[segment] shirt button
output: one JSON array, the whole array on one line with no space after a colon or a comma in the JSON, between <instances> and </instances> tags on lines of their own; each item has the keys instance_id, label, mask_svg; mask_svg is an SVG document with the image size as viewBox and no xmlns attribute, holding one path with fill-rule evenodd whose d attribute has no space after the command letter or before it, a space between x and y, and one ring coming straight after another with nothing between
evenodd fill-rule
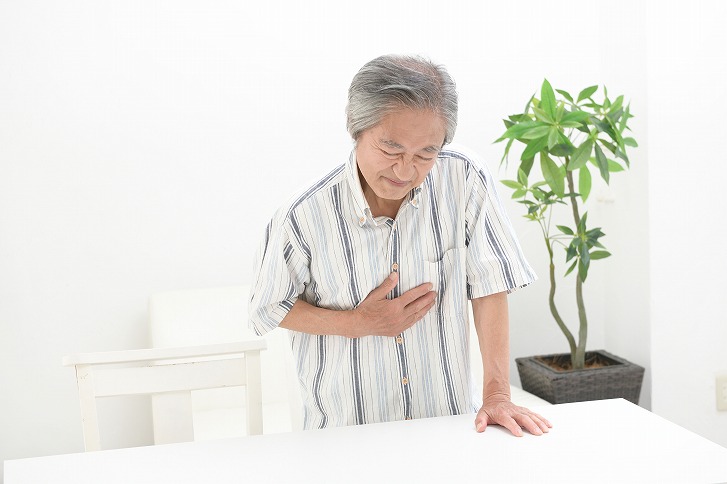
<instances>
[{"instance_id":1,"label":"shirt button","mask_svg":"<svg viewBox=\"0 0 727 484\"><path fill-rule=\"evenodd\" d=\"M363 216L359 218L359 222L360 224L364 224L365 220L365 216L364 218Z\"/></svg>"},{"instance_id":2,"label":"shirt button","mask_svg":"<svg viewBox=\"0 0 727 484\"><path fill-rule=\"evenodd\" d=\"M399 268L399 264L397 263L393 263L392 266L392 270L396 272L397 272Z\"/></svg>"},{"instance_id":3,"label":"shirt button","mask_svg":"<svg viewBox=\"0 0 727 484\"><path fill-rule=\"evenodd\" d=\"M407 377L403 377L405 378L402 378L402 384L407 385L409 381Z\"/></svg>"},{"instance_id":4,"label":"shirt button","mask_svg":"<svg viewBox=\"0 0 727 484\"><path fill-rule=\"evenodd\" d=\"M402 344L403 342L403 338L401 336L397 336L396 339L396 343L398 344Z\"/></svg>"}]
</instances>

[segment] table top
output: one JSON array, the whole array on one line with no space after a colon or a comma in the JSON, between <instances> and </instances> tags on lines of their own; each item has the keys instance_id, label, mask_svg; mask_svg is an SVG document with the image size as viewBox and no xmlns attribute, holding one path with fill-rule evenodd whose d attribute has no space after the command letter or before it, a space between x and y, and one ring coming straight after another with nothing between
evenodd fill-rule
<instances>
[{"instance_id":1,"label":"table top","mask_svg":"<svg viewBox=\"0 0 727 484\"><path fill-rule=\"evenodd\" d=\"M547 435L516 438L500 427L489 427L484 434L475 433L472 414L298 432L53 456L5 461L5 484L49 482L89 483L286 482L344 483L373 482L447 482L460 481L564 483L572 482L705 483L727 482L727 449L703 438L625 400L618 399L547 406L532 409L552 421L554 427Z\"/></svg>"}]
</instances>

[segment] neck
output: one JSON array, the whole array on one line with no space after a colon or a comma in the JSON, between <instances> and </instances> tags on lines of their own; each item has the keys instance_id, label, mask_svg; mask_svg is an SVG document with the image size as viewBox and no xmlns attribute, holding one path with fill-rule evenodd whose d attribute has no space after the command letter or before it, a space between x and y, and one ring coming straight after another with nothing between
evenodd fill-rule
<instances>
[{"instance_id":1,"label":"neck","mask_svg":"<svg viewBox=\"0 0 727 484\"><path fill-rule=\"evenodd\" d=\"M373 217L385 216L390 218L395 219L402 204L403 200L385 200L375 196L372 192L370 197L365 189L364 194L366 198Z\"/></svg>"}]
</instances>

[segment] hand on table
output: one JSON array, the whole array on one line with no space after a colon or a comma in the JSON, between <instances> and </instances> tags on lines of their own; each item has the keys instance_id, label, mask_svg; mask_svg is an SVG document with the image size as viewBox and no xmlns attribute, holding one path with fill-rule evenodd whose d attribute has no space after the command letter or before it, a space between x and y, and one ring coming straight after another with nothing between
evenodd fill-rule
<instances>
[{"instance_id":1,"label":"hand on table","mask_svg":"<svg viewBox=\"0 0 727 484\"><path fill-rule=\"evenodd\" d=\"M523 407L518 406L507 400L497 400L490 402L486 402L479 411L475 420L475 425L477 432L484 432L488 425L499 425L506 428L514 435L519 437L523 435L523 428L533 435L541 435L548 432L552 426L550 422L541 416Z\"/></svg>"}]
</instances>

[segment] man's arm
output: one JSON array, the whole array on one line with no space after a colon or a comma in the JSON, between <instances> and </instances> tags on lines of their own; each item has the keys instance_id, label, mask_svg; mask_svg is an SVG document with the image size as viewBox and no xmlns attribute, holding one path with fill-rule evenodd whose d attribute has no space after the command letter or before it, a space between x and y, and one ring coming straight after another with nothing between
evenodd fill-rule
<instances>
[{"instance_id":1,"label":"man's arm","mask_svg":"<svg viewBox=\"0 0 727 484\"><path fill-rule=\"evenodd\" d=\"M478 432L483 432L487 425L497 424L506 428L516 436L522 436L522 427L535 435L541 435L552 426L546 419L522 407L514 405L510 399L509 368L509 316L506 292L502 292L472 300L474 321L479 343L484 371L483 392L483 405L476 416L475 425Z\"/></svg>"},{"instance_id":2,"label":"man's arm","mask_svg":"<svg viewBox=\"0 0 727 484\"><path fill-rule=\"evenodd\" d=\"M416 287L393 299L387 299L387 295L392 291L398 282L398 273L394 272L379 286L375 289L354 309L341 311L319 308L299 299L281 322L281 327L296 331L320 335L337 335L353 338L371 335L386 336L397 336L422 318L435 303L436 293L431 290L432 286L429 282Z\"/></svg>"}]
</instances>

